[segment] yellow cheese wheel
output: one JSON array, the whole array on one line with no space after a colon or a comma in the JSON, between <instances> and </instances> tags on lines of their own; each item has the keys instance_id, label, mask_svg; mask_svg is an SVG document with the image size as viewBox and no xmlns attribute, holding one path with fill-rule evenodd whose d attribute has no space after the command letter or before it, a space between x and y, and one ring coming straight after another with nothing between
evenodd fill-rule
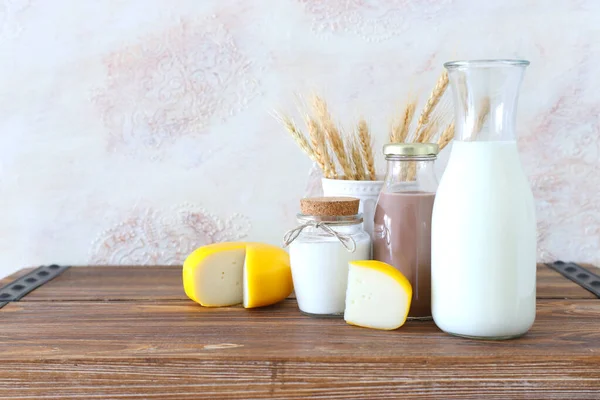
<instances>
[{"instance_id":1,"label":"yellow cheese wheel","mask_svg":"<svg viewBox=\"0 0 600 400\"><path fill-rule=\"evenodd\" d=\"M249 308L259 307L273 304L286 298L293 290L292 280L288 253L279 247L260 243L228 242L209 245L201 247L195 251L185 260L183 268L183 282L186 295L191 299L203 306L212 307L228 306L243 303L244 307Z\"/></svg>"},{"instance_id":2,"label":"yellow cheese wheel","mask_svg":"<svg viewBox=\"0 0 600 400\"><path fill-rule=\"evenodd\" d=\"M243 282L242 282L246 243L240 242L228 242L203 246L194 251L185 261L183 267L183 279L184 291L188 297L203 306L211 307L228 306L242 303L243 299Z\"/></svg>"},{"instance_id":3,"label":"yellow cheese wheel","mask_svg":"<svg viewBox=\"0 0 600 400\"><path fill-rule=\"evenodd\" d=\"M248 243L246 247L246 254L244 272L244 283L243 304L245 308L254 308L274 304L284 299L290 295L293 289L292 278L288 253L279 247L257 243Z\"/></svg>"}]
</instances>

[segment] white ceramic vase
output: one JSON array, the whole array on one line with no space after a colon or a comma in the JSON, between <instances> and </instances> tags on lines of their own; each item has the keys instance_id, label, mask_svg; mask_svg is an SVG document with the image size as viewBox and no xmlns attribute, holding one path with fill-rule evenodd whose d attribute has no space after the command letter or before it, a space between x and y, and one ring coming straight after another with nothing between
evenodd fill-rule
<instances>
[{"instance_id":1,"label":"white ceramic vase","mask_svg":"<svg viewBox=\"0 0 600 400\"><path fill-rule=\"evenodd\" d=\"M359 212L363 214L364 226L365 231L372 237L373 233L374 215L379 194L383 186L384 180L370 181L345 180L322 178L323 194L328 197L352 197L360 199Z\"/></svg>"}]
</instances>

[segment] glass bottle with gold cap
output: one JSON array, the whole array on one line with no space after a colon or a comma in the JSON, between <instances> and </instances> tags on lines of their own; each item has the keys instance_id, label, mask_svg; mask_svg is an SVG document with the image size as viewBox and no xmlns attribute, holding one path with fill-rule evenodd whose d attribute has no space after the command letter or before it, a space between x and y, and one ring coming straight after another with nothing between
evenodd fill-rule
<instances>
[{"instance_id":1,"label":"glass bottle with gold cap","mask_svg":"<svg viewBox=\"0 0 600 400\"><path fill-rule=\"evenodd\" d=\"M393 143L384 146L383 151L387 161L387 170L383 188L379 196L374 219L373 259L389 263L405 275L413 287L413 297L408 317L415 319L431 319L431 221L433 205L438 182L434 169L434 165L438 151L438 145L427 143Z\"/></svg>"}]
</instances>

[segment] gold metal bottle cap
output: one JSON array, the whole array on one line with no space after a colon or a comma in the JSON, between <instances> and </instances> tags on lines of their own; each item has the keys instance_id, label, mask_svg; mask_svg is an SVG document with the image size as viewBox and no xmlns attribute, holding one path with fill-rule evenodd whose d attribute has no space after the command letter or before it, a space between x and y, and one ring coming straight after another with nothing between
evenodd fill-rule
<instances>
[{"instance_id":1,"label":"gold metal bottle cap","mask_svg":"<svg viewBox=\"0 0 600 400\"><path fill-rule=\"evenodd\" d=\"M302 214L316 216L352 216L357 214L360 200L356 198L348 197L315 197L311 198L303 198L300 202Z\"/></svg>"},{"instance_id":2,"label":"gold metal bottle cap","mask_svg":"<svg viewBox=\"0 0 600 400\"><path fill-rule=\"evenodd\" d=\"M384 155L413 156L418 156L437 155L439 151L439 146L434 143L389 143L384 145L383 150Z\"/></svg>"}]
</instances>

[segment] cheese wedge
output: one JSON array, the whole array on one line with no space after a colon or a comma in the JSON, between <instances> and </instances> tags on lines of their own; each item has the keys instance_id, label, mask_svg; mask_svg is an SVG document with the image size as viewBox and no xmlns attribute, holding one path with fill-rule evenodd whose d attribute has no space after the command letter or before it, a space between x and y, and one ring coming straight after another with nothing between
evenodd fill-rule
<instances>
[{"instance_id":1,"label":"cheese wedge","mask_svg":"<svg viewBox=\"0 0 600 400\"><path fill-rule=\"evenodd\" d=\"M247 308L259 307L273 304L286 298L293 290L289 256L284 250L278 247L259 243L231 242L208 245L201 247L195 251L185 260L183 268L183 277L184 291L189 298L203 306L210 307L218 307L234 305L242 303Z\"/></svg>"},{"instance_id":2,"label":"cheese wedge","mask_svg":"<svg viewBox=\"0 0 600 400\"><path fill-rule=\"evenodd\" d=\"M183 277L184 291L188 297L203 306L212 307L228 306L243 303L243 272L246 248L246 243L240 242L229 242L227 243L220 243L203 246L194 251L185 261L183 267Z\"/></svg>"},{"instance_id":3,"label":"cheese wedge","mask_svg":"<svg viewBox=\"0 0 600 400\"><path fill-rule=\"evenodd\" d=\"M291 294L293 288L289 257L288 253L281 248L269 245L257 243L248 243L246 247L246 254L243 278L244 285L243 298L243 304L245 308L253 308L271 305L283 300Z\"/></svg>"},{"instance_id":4,"label":"cheese wedge","mask_svg":"<svg viewBox=\"0 0 600 400\"><path fill-rule=\"evenodd\" d=\"M348 324L376 329L391 330L401 327L406 321L412 298L412 288L409 281L400 272L390 265L379 261L354 261L349 263L348 284L346 294L344 319Z\"/></svg>"}]
</instances>

